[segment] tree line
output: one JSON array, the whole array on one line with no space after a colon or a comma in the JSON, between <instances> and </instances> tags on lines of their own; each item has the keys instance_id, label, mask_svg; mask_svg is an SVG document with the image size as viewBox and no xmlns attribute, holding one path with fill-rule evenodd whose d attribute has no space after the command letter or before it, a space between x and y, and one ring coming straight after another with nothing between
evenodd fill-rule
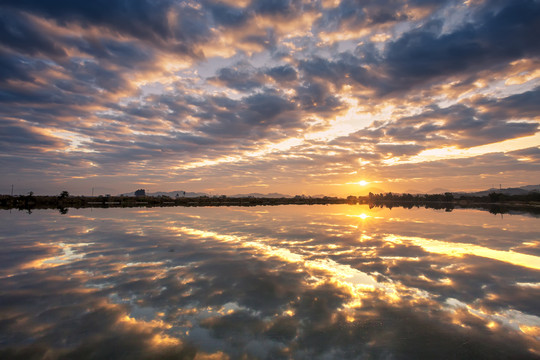
<instances>
[{"instance_id":1,"label":"tree line","mask_svg":"<svg viewBox=\"0 0 540 360\"><path fill-rule=\"evenodd\" d=\"M352 195L345 198L331 197L322 197L296 196L292 198L270 198L217 196L181 197L172 198L168 196L98 196L94 197L86 196L73 196L67 191L63 191L55 196L39 196L30 191L27 195L12 196L8 195L0 195L0 208L25 210L30 211L34 209L57 209L62 213L67 213L69 208L101 207L132 207L143 206L147 207L166 206L266 206L295 204L299 205L332 204L367 204L371 207L402 207L407 208L422 207L452 211L455 207L465 208L469 207L482 208L495 213L503 213L509 209L519 207L527 207L532 212L540 212L540 193L532 192L526 195L506 195L501 193L493 192L485 196L456 195L448 192L441 194L407 194L383 193L375 194L371 193L367 196L356 196Z\"/></svg>"}]
</instances>

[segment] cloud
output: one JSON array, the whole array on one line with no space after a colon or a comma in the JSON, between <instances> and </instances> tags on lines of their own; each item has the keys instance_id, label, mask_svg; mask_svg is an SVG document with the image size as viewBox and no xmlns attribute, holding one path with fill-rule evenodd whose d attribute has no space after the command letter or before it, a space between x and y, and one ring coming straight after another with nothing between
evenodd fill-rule
<instances>
[{"instance_id":1,"label":"cloud","mask_svg":"<svg viewBox=\"0 0 540 360\"><path fill-rule=\"evenodd\" d=\"M255 0L252 5L255 11L260 14L267 15L281 15L283 16L292 15L296 9L297 9L301 2L294 0Z\"/></svg>"},{"instance_id":2,"label":"cloud","mask_svg":"<svg viewBox=\"0 0 540 360\"><path fill-rule=\"evenodd\" d=\"M32 65L24 62L24 57L13 54L7 53L0 50L0 79L5 80L14 79L26 81L30 81L34 80L30 73L33 69Z\"/></svg>"},{"instance_id":3,"label":"cloud","mask_svg":"<svg viewBox=\"0 0 540 360\"><path fill-rule=\"evenodd\" d=\"M282 82L287 82L296 80L298 75L296 70L291 66L287 65L273 67L266 72L266 74L273 78L273 79L279 83Z\"/></svg>"},{"instance_id":4,"label":"cloud","mask_svg":"<svg viewBox=\"0 0 540 360\"><path fill-rule=\"evenodd\" d=\"M482 98L478 99L474 104L474 105L482 107L487 114L492 118L521 120L526 119L534 120L540 110L540 106L536 100L539 95L540 97L540 88L535 88L535 89L521 93L498 99Z\"/></svg>"},{"instance_id":5,"label":"cloud","mask_svg":"<svg viewBox=\"0 0 540 360\"><path fill-rule=\"evenodd\" d=\"M53 57L58 57L62 58L67 56L66 52L52 37L48 36L47 32L31 21L28 17L13 10L5 9L0 16L0 41L3 45L27 55L33 55L44 54Z\"/></svg>"},{"instance_id":6,"label":"cloud","mask_svg":"<svg viewBox=\"0 0 540 360\"><path fill-rule=\"evenodd\" d=\"M389 23L393 23L407 20L408 17L405 10L406 5L414 8L416 4L409 2L406 4L391 3L390 1L366 1L344 0L339 2L337 6L331 7L326 11L316 25L322 29L333 32L341 31L346 32L361 29L366 32L370 32L370 27Z\"/></svg>"},{"instance_id":7,"label":"cloud","mask_svg":"<svg viewBox=\"0 0 540 360\"><path fill-rule=\"evenodd\" d=\"M239 64L234 67L223 68L218 71L215 81L235 90L244 91L250 90L259 87L263 86L263 82L257 78L257 74L256 70L249 66L249 64ZM210 81L215 80L211 78Z\"/></svg>"},{"instance_id":8,"label":"cloud","mask_svg":"<svg viewBox=\"0 0 540 360\"><path fill-rule=\"evenodd\" d=\"M331 92L327 87L327 85L320 82L314 82L298 88L296 92L298 100L304 111L315 113L320 113L333 114L334 116L345 107L340 100L335 96Z\"/></svg>"},{"instance_id":9,"label":"cloud","mask_svg":"<svg viewBox=\"0 0 540 360\"><path fill-rule=\"evenodd\" d=\"M183 2L178 5L171 1L162 1L154 2L146 0L137 0L126 3L114 1L98 1L91 4L77 3L61 0L50 1L46 3L30 0L22 1L5 1L3 6L21 9L55 20L60 26L72 22L79 23L84 26L90 26L95 25L102 26L120 34L126 35L164 46L167 40L173 40L172 49L179 52L190 53L190 45L208 36L208 28L203 20L203 14L187 2Z\"/></svg>"},{"instance_id":10,"label":"cloud","mask_svg":"<svg viewBox=\"0 0 540 360\"><path fill-rule=\"evenodd\" d=\"M66 143L54 137L48 136L40 132L35 128L29 128L20 123L3 121L0 126L2 130L0 137L0 146L4 152L13 151L17 148L22 149L32 148L41 149L49 147L62 147L66 145Z\"/></svg>"},{"instance_id":11,"label":"cloud","mask_svg":"<svg viewBox=\"0 0 540 360\"><path fill-rule=\"evenodd\" d=\"M223 137L236 138L240 135L247 136L252 139L259 139L263 137L268 136L270 131L275 130L297 129L305 126L294 112L295 106L293 102L271 90L267 90L244 97L236 102L225 98L215 98L200 108L203 111L194 115L204 121L195 129L218 139ZM218 105L221 109L216 108Z\"/></svg>"},{"instance_id":12,"label":"cloud","mask_svg":"<svg viewBox=\"0 0 540 360\"><path fill-rule=\"evenodd\" d=\"M483 69L488 69L522 57L537 56L540 50L535 39L540 30L537 21L540 16L540 6L536 1L524 0L510 3L495 12L491 10L489 2L477 12L476 23L468 23L449 33L442 33L442 21L429 22L419 28L406 33L397 40L389 44L384 54L384 67L390 79L387 91L402 90L431 81L465 72L469 73Z\"/></svg>"},{"instance_id":13,"label":"cloud","mask_svg":"<svg viewBox=\"0 0 540 360\"><path fill-rule=\"evenodd\" d=\"M219 25L230 27L240 27L244 25L247 21L249 16L247 11L243 8L235 7L220 3L210 4L209 8L214 20Z\"/></svg>"},{"instance_id":14,"label":"cloud","mask_svg":"<svg viewBox=\"0 0 540 360\"><path fill-rule=\"evenodd\" d=\"M461 3L425 1L398 3L391 1L254 1L249 2L144 0L83 3L23 0L2 2L0 20L0 118L37 142L32 155L18 145L19 138L2 140L18 160L19 171L48 172L44 182L70 181L66 173L81 173L121 184L145 177L138 162L145 161L154 173L154 181L174 185L174 179L209 178L209 173L236 174L235 182L270 186L285 186L296 194L324 185L353 183L359 172L390 175L395 180L397 168L382 168L440 147L468 148L533 135L538 131L537 78L538 47L536 43L538 2L524 0L508 3L498 1ZM503 167L524 169L532 166L525 159L505 155ZM14 175L18 172L16 161L5 160ZM217 187L201 180L199 192ZM134 175L129 180L116 177L122 172ZM481 168L496 174L496 165ZM192 175L179 171L185 166L192 170ZM275 176L267 168L281 169ZM265 154L262 159L254 159L254 154ZM67 164L81 168L69 170ZM235 190L224 186L220 191Z\"/></svg>"}]
</instances>

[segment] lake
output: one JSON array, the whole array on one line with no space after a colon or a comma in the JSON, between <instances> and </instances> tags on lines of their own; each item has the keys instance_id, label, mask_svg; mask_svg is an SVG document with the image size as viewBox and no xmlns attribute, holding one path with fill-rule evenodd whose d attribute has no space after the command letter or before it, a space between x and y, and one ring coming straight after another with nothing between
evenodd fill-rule
<instances>
[{"instance_id":1,"label":"lake","mask_svg":"<svg viewBox=\"0 0 540 360\"><path fill-rule=\"evenodd\" d=\"M430 209L372 208L362 205L298 206L292 205L269 207L206 207L71 209L65 215L56 210L0 211L0 359L536 359L540 358L540 218L523 214L494 215L485 211L459 208L451 212Z\"/></svg>"}]
</instances>

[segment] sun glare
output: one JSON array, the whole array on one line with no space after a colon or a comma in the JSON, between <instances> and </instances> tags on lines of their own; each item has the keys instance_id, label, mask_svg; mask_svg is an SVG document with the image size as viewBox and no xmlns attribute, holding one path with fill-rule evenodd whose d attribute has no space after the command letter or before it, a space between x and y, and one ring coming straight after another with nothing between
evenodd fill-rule
<instances>
[{"instance_id":1,"label":"sun glare","mask_svg":"<svg viewBox=\"0 0 540 360\"><path fill-rule=\"evenodd\" d=\"M362 180L357 183L357 184L361 186L364 186L370 183L366 182L368 181Z\"/></svg>"},{"instance_id":2,"label":"sun glare","mask_svg":"<svg viewBox=\"0 0 540 360\"><path fill-rule=\"evenodd\" d=\"M363 220L367 220L366 219L371 217L371 216L365 213L360 213L362 214L354 214L348 215L346 216L357 218L359 218Z\"/></svg>"}]
</instances>

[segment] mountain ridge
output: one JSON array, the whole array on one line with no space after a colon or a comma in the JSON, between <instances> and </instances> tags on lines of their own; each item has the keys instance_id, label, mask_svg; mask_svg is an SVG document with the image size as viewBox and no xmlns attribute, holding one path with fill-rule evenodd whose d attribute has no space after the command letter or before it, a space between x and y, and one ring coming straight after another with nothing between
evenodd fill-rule
<instances>
[{"instance_id":1,"label":"mountain ridge","mask_svg":"<svg viewBox=\"0 0 540 360\"><path fill-rule=\"evenodd\" d=\"M525 195L534 192L540 192L540 184L536 185L527 185L519 187L499 188L491 188L486 190L476 191L451 191L441 188L437 188L424 192L417 190L409 190L403 193L418 194L439 194L448 192L460 196L485 196L492 192L501 193L507 195ZM165 192L162 191L145 194L148 196L156 197L161 196L168 196L172 198L181 197L192 198L197 197L214 196L210 194L202 192L189 192L181 190ZM273 192L275 193L247 193L243 194L227 195L227 197L237 198L244 197L267 198L292 198L294 195L283 194ZM366 191L376 193L387 193L381 190L383 189L374 188L366 189ZM134 192L123 193L119 196L135 196ZM314 197L323 197L326 195L315 195Z\"/></svg>"}]
</instances>

